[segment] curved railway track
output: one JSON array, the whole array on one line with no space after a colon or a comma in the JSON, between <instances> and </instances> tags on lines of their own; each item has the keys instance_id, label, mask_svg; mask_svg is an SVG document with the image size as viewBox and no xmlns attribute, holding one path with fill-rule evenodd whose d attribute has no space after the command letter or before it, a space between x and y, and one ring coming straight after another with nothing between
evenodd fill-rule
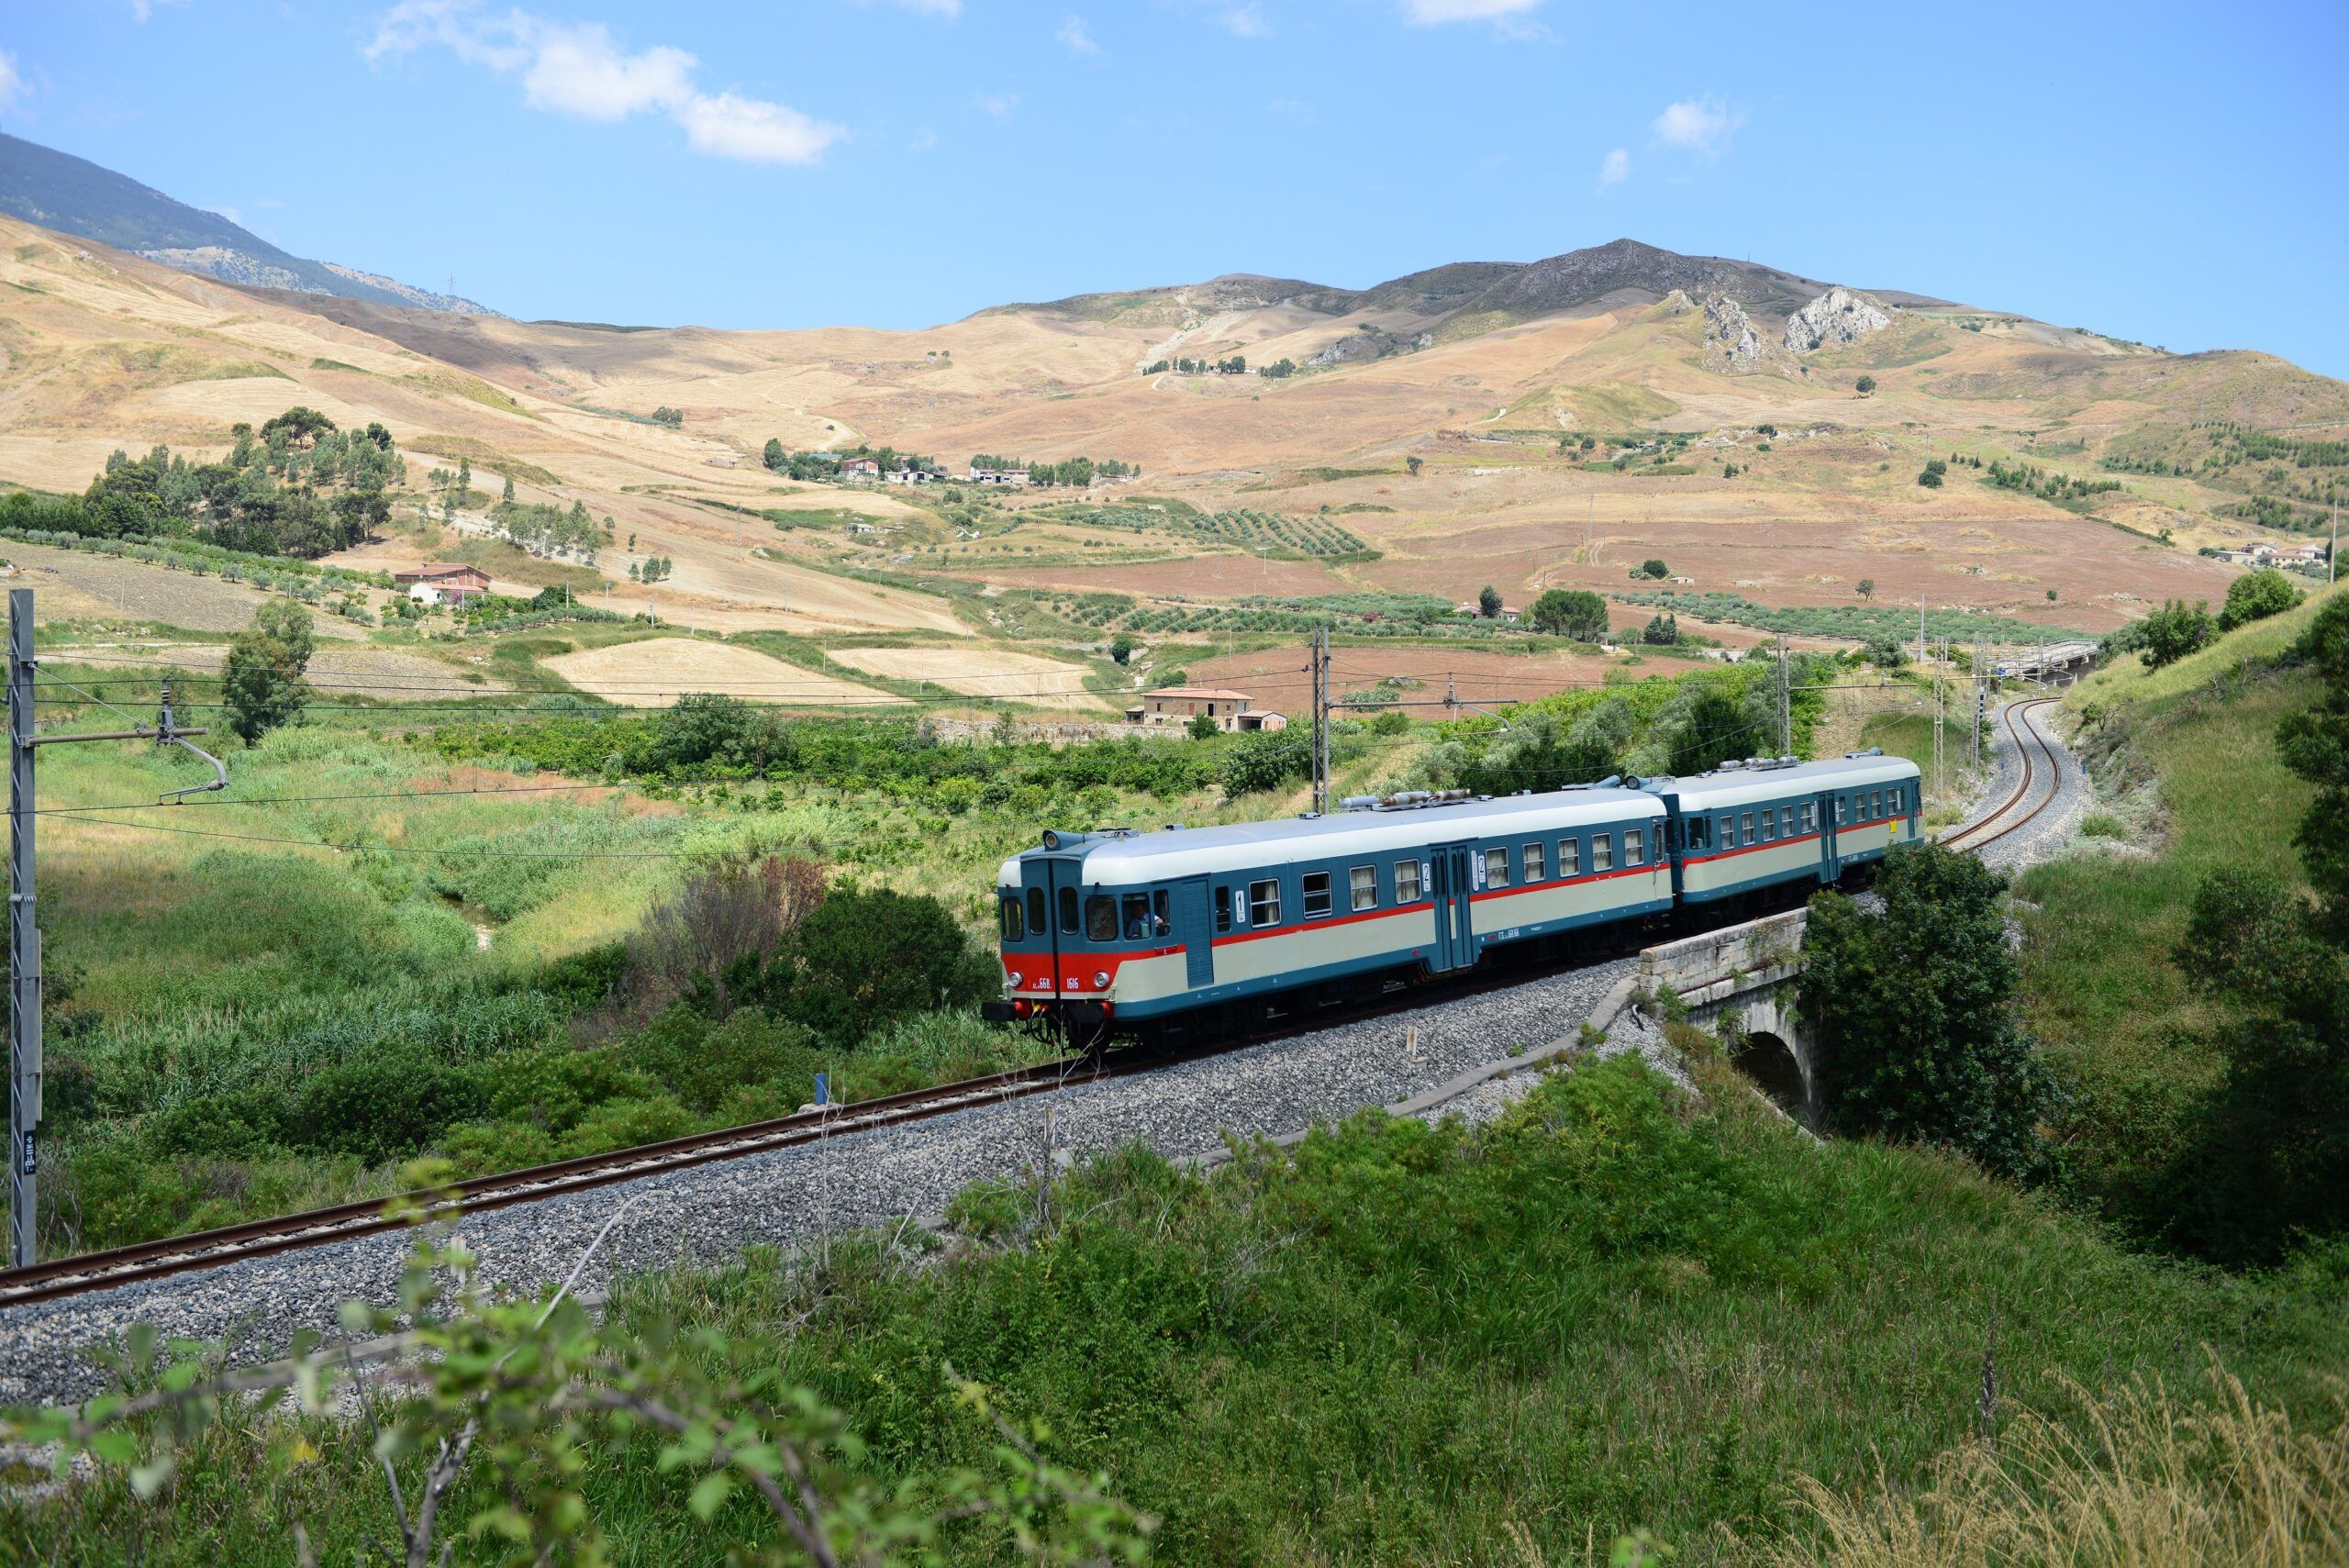
<instances>
[{"instance_id":1,"label":"curved railway track","mask_svg":"<svg viewBox=\"0 0 2349 1568\"><path fill-rule=\"evenodd\" d=\"M1215 1043L1175 1050L1130 1051L1088 1060L1069 1058L1003 1073L452 1184L438 1192L360 1201L74 1256L0 1273L0 1310L406 1229L424 1219L447 1219L949 1114L981 1105L1052 1092L1068 1084L1130 1074L1246 1043L1257 1043L1406 1006L1468 995L1531 978L1526 972L1504 972L1287 1017L1273 1029ZM2001 806L1941 840L1951 847L1978 851L2027 825L2056 797L2054 751L2035 728L2017 717L2054 699L2010 704L2003 717L2022 758L2022 781ZM2022 808L2043 781L2044 797Z\"/></svg>"},{"instance_id":2,"label":"curved railway track","mask_svg":"<svg viewBox=\"0 0 2349 1568\"><path fill-rule=\"evenodd\" d=\"M2021 766L2020 781L2007 799L1988 813L1943 837L1938 842L1946 847L1976 853L2013 834L2033 821L2057 799L2061 793L2061 770L2054 748L2029 716L2055 704L2056 698L2038 698L2011 703L2002 712L2002 720L2015 742Z\"/></svg>"}]
</instances>

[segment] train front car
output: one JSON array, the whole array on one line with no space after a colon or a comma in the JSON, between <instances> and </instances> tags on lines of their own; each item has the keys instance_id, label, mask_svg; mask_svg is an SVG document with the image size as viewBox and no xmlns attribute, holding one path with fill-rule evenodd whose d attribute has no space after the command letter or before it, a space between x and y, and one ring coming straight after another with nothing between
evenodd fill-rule
<instances>
[{"instance_id":1,"label":"train front car","mask_svg":"<svg viewBox=\"0 0 2349 1568\"><path fill-rule=\"evenodd\" d=\"M983 1009L990 1018L1038 1021L1084 1043L1111 1035L1187 1035L1476 965L1493 950L1541 943L1564 952L1600 929L1669 910L1673 897L1662 801L1635 790L1592 786L1539 795L1472 798L1460 792L1356 799L1330 816L1156 832L1046 833L1042 846L1003 863L998 890L1006 994Z\"/></svg>"},{"instance_id":2,"label":"train front car","mask_svg":"<svg viewBox=\"0 0 2349 1568\"><path fill-rule=\"evenodd\" d=\"M1920 770L1909 761L1873 751L1810 763L1772 758L1729 763L1699 776L1643 781L1667 805L1676 898L1684 907L1782 902L1842 878L1852 868L1881 860L1891 846L1922 839Z\"/></svg>"}]
</instances>

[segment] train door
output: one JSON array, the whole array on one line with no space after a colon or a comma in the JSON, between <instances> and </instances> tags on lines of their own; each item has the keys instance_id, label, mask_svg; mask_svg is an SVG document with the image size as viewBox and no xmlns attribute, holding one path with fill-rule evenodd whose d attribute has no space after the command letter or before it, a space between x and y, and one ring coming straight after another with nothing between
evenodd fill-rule
<instances>
[{"instance_id":1,"label":"train door","mask_svg":"<svg viewBox=\"0 0 2349 1568\"><path fill-rule=\"evenodd\" d=\"M1834 795L1831 792L1816 795L1814 808L1817 813L1820 828L1821 862L1820 875L1823 882L1831 883L1840 879L1842 868L1840 857Z\"/></svg>"},{"instance_id":2,"label":"train door","mask_svg":"<svg viewBox=\"0 0 2349 1568\"><path fill-rule=\"evenodd\" d=\"M1044 922L1033 926L1036 936L1049 935L1052 959L1051 983L1052 1000L1062 1000L1064 975L1063 951L1079 941L1079 904L1082 871L1081 858L1072 856L1030 855L1021 860L1023 886L1028 897L1031 924L1040 909Z\"/></svg>"},{"instance_id":3,"label":"train door","mask_svg":"<svg viewBox=\"0 0 2349 1568\"><path fill-rule=\"evenodd\" d=\"M1432 891L1436 929L1435 955L1430 968L1439 972L1474 965L1476 958L1471 902L1473 851L1467 844L1439 845L1432 851L1434 879Z\"/></svg>"},{"instance_id":4,"label":"train door","mask_svg":"<svg viewBox=\"0 0 2349 1568\"><path fill-rule=\"evenodd\" d=\"M1195 876L1175 883L1173 892L1174 926L1185 942L1187 967L1186 983L1190 989L1201 989L1213 984L1212 932L1208 879Z\"/></svg>"}]
</instances>

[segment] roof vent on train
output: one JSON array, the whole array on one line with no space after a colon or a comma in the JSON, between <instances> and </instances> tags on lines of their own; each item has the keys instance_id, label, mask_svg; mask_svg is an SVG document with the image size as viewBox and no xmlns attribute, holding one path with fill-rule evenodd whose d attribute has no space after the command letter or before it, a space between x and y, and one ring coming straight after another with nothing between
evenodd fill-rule
<instances>
[{"instance_id":1,"label":"roof vent on train","mask_svg":"<svg viewBox=\"0 0 2349 1568\"><path fill-rule=\"evenodd\" d=\"M1864 751L1848 751L1842 755L1847 760L1856 760L1878 757L1883 755L1881 747L1873 747Z\"/></svg>"}]
</instances>

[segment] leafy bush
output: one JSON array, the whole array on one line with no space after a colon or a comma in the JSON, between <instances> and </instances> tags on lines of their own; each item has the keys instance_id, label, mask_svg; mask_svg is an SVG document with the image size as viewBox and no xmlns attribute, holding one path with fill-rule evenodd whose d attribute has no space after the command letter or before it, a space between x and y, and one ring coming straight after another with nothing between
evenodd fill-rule
<instances>
[{"instance_id":1,"label":"leafy bush","mask_svg":"<svg viewBox=\"0 0 2349 1568\"><path fill-rule=\"evenodd\" d=\"M1275 790L1291 779L1310 776L1312 765L1310 735L1299 727L1275 731L1261 731L1241 735L1224 755L1219 780L1228 799Z\"/></svg>"},{"instance_id":2,"label":"leafy bush","mask_svg":"<svg viewBox=\"0 0 2349 1568\"><path fill-rule=\"evenodd\" d=\"M2298 606L2305 595L2290 583L2282 572L2272 569L2259 569L2238 577L2229 584L2224 604L2217 621L2218 630L2228 631Z\"/></svg>"},{"instance_id":3,"label":"leafy bush","mask_svg":"<svg viewBox=\"0 0 2349 1568\"><path fill-rule=\"evenodd\" d=\"M880 890L833 890L801 921L759 982L759 996L769 1008L802 1023L827 1040L848 1046L898 1019L939 1007L972 1004L1000 990L1001 971L994 958L974 950L944 906L932 897Z\"/></svg>"}]
</instances>

